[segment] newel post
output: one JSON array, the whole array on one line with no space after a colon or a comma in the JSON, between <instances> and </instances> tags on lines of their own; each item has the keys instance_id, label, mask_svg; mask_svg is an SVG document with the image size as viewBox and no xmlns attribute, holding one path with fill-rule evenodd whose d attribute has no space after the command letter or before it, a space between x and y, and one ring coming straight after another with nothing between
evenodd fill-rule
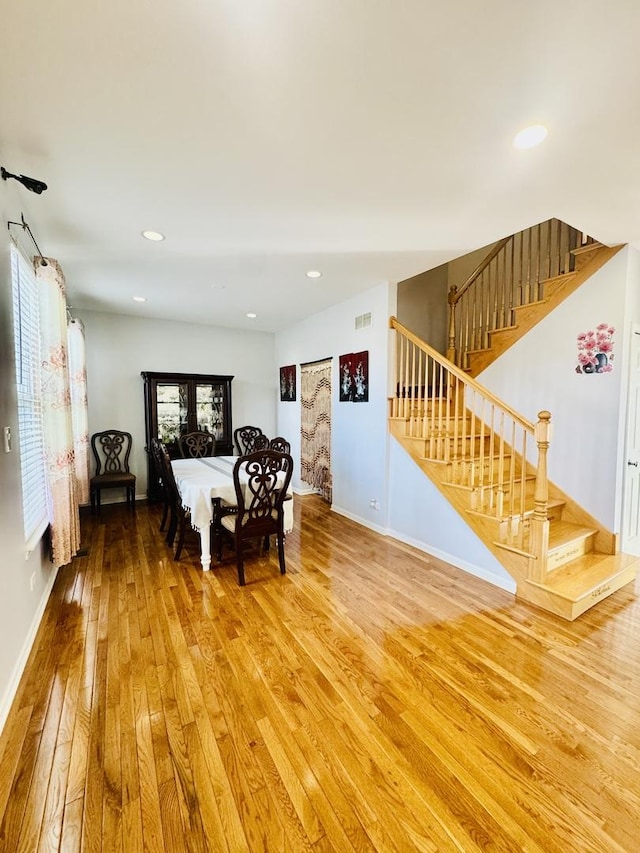
<instances>
[{"instance_id":1,"label":"newel post","mask_svg":"<svg viewBox=\"0 0 640 853\"><path fill-rule=\"evenodd\" d=\"M448 338L447 359L455 364L456 360L455 322L455 308L457 300L457 287L453 284L448 293L449 316L448 333Z\"/></svg>"},{"instance_id":2,"label":"newel post","mask_svg":"<svg viewBox=\"0 0 640 853\"><path fill-rule=\"evenodd\" d=\"M531 549L536 559L531 561L529 575L529 579L538 582L545 582L547 575L547 560L549 537L547 456L552 430L550 421L551 413L545 410L538 413L538 421L535 426L535 438L538 449L538 464L535 484L534 501L534 511L531 526Z\"/></svg>"}]
</instances>

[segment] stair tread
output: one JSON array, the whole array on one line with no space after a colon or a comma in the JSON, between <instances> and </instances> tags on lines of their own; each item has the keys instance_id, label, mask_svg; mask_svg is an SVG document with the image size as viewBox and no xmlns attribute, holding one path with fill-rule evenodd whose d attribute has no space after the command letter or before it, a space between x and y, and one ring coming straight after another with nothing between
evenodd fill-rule
<instances>
[{"instance_id":1,"label":"stair tread","mask_svg":"<svg viewBox=\"0 0 640 853\"><path fill-rule=\"evenodd\" d=\"M474 509L468 508L467 512L489 518L497 522L504 522L509 521L510 515L496 516L495 514L486 512L481 509ZM565 505L565 501L561 499L549 499L547 505L549 511ZM512 508L512 515L517 518L521 515L519 507L519 495ZM530 517L534 511L533 505L529 506L525 504L524 517Z\"/></svg>"},{"instance_id":2,"label":"stair tread","mask_svg":"<svg viewBox=\"0 0 640 853\"><path fill-rule=\"evenodd\" d=\"M579 541L598 532L597 528L583 526L570 522L562 520L557 520L550 525L549 534L549 552L563 548L573 542Z\"/></svg>"},{"instance_id":3,"label":"stair tread","mask_svg":"<svg viewBox=\"0 0 640 853\"><path fill-rule=\"evenodd\" d=\"M632 555L620 553L614 555L595 552L590 552L573 560L550 574L545 583L530 581L526 582L538 587L548 590L559 597L574 601L578 601L589 596L608 582L631 569L640 565L640 560Z\"/></svg>"},{"instance_id":4,"label":"stair tread","mask_svg":"<svg viewBox=\"0 0 640 853\"><path fill-rule=\"evenodd\" d=\"M512 311L518 311L536 306L543 305L549 301L543 298L543 299L533 301L522 304L523 305L513 306Z\"/></svg>"},{"instance_id":5,"label":"stair tread","mask_svg":"<svg viewBox=\"0 0 640 853\"><path fill-rule=\"evenodd\" d=\"M509 332L515 332L518 328L518 324L515 324L487 330L488 334L491 335ZM469 356L476 354L484 353L492 349L492 345L488 345L490 346L467 350L466 353ZM525 307L524 305L519 307Z\"/></svg>"},{"instance_id":6,"label":"stair tread","mask_svg":"<svg viewBox=\"0 0 640 853\"><path fill-rule=\"evenodd\" d=\"M492 483L485 482L481 484L477 483L473 485L459 483L447 481L443 484L454 487L462 487L466 489L471 490L482 488L486 491L501 489L501 488L506 491L513 485L519 489L522 482L522 478L518 477L514 479L513 483L509 480L505 480L501 482L497 481ZM524 481L528 484L535 483L535 475L527 475Z\"/></svg>"},{"instance_id":7,"label":"stair tread","mask_svg":"<svg viewBox=\"0 0 640 853\"><path fill-rule=\"evenodd\" d=\"M570 250L571 254L575 255L579 255L597 249L605 247L601 242L594 242L585 244Z\"/></svg>"},{"instance_id":8,"label":"stair tread","mask_svg":"<svg viewBox=\"0 0 640 853\"><path fill-rule=\"evenodd\" d=\"M562 273L540 280L541 285L552 283L564 280L575 277L577 273L576 269L568 272Z\"/></svg>"}]
</instances>

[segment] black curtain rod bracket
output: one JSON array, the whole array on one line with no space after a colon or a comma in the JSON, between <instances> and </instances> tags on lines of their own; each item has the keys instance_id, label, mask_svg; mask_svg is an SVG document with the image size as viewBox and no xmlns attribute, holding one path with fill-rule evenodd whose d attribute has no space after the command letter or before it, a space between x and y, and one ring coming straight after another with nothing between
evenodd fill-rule
<instances>
[{"instance_id":1,"label":"black curtain rod bracket","mask_svg":"<svg viewBox=\"0 0 640 853\"><path fill-rule=\"evenodd\" d=\"M8 230L13 225L20 227L27 232L37 250L39 259L42 266L48 266L48 261L44 257L27 222L25 221L23 213L21 216L21 222L9 221L7 222Z\"/></svg>"}]
</instances>

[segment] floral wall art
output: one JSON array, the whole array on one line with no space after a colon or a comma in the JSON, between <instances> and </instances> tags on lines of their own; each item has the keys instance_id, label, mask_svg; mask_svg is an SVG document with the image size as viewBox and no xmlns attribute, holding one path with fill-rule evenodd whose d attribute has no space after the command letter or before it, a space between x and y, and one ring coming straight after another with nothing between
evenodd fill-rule
<instances>
[{"instance_id":1,"label":"floral wall art","mask_svg":"<svg viewBox=\"0 0 640 853\"><path fill-rule=\"evenodd\" d=\"M354 402L368 402L369 371L368 366L368 350L363 352L346 354L339 356L339 367L340 385L339 400L343 402L349 401Z\"/></svg>"},{"instance_id":2,"label":"floral wall art","mask_svg":"<svg viewBox=\"0 0 640 853\"><path fill-rule=\"evenodd\" d=\"M296 365L291 365L280 368L280 399L282 402L287 401L296 401Z\"/></svg>"},{"instance_id":3,"label":"floral wall art","mask_svg":"<svg viewBox=\"0 0 640 853\"><path fill-rule=\"evenodd\" d=\"M613 336L616 329L603 321L593 329L577 334L577 363L575 369L576 373L590 374L597 373L609 373L613 371L614 353L613 354L614 343Z\"/></svg>"}]
</instances>

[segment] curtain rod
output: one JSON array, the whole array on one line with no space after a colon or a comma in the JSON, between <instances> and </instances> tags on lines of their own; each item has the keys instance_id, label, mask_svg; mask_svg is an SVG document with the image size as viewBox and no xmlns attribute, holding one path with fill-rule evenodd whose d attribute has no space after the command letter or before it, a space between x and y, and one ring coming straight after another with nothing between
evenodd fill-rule
<instances>
[{"instance_id":1,"label":"curtain rod","mask_svg":"<svg viewBox=\"0 0 640 853\"><path fill-rule=\"evenodd\" d=\"M18 226L27 232L34 245L35 246L42 265L44 266L48 266L48 262L44 257L27 222L26 222L22 213L21 214L21 222L8 221L7 224L9 231L12 225Z\"/></svg>"},{"instance_id":2,"label":"curtain rod","mask_svg":"<svg viewBox=\"0 0 640 853\"><path fill-rule=\"evenodd\" d=\"M331 361L333 357L329 355L329 357L318 359L311 361L300 363L300 367L308 366L321 363L325 361Z\"/></svg>"}]
</instances>

